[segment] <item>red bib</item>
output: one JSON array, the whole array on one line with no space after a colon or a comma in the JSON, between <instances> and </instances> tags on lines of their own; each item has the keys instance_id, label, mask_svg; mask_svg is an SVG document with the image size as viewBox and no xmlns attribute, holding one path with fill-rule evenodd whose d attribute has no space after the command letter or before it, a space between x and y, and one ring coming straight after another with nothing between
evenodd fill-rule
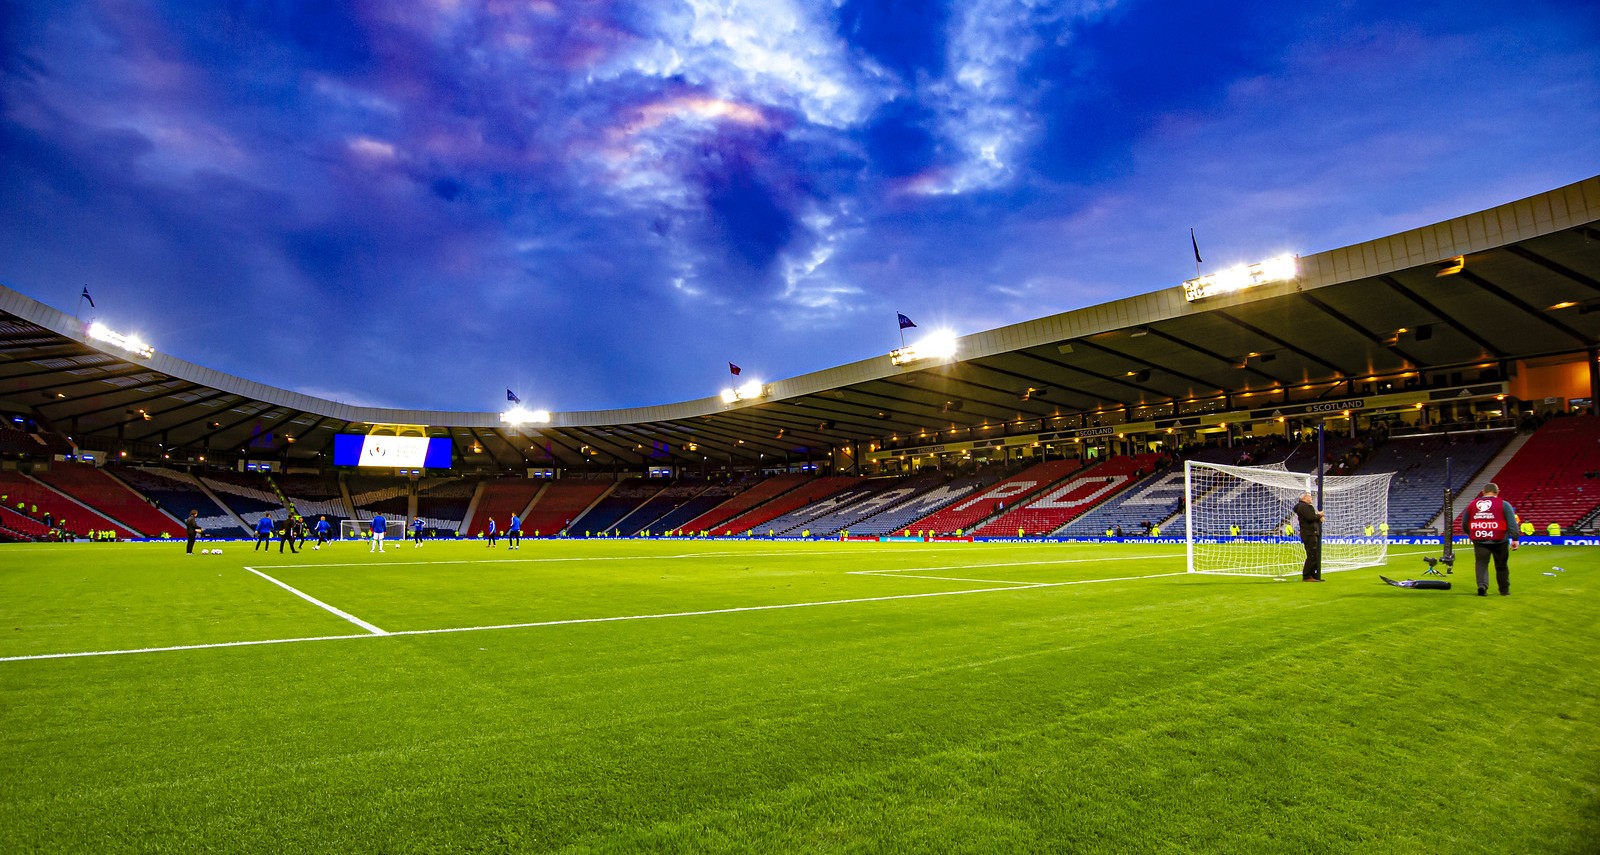
<instances>
[{"instance_id":1,"label":"red bib","mask_svg":"<svg viewBox=\"0 0 1600 855\"><path fill-rule=\"evenodd\" d=\"M1499 541L1507 538L1510 527L1505 518L1502 499L1497 496L1480 496L1470 503L1466 513L1464 527L1471 540Z\"/></svg>"}]
</instances>

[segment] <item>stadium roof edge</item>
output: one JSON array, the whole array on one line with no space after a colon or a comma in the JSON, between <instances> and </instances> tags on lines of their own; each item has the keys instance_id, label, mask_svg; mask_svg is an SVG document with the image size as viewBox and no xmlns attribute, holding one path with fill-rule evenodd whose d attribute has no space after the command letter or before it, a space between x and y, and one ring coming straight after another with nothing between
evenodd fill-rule
<instances>
[{"instance_id":1,"label":"stadium roof edge","mask_svg":"<svg viewBox=\"0 0 1600 855\"><path fill-rule=\"evenodd\" d=\"M1436 263L1600 221L1600 175L1488 209L1373 240L1302 257L1298 279L1263 285L1196 303L1186 302L1180 285L960 337L960 362L1253 303ZM106 348L89 338L80 320L0 284L0 309L79 343L185 381L274 405L350 423L417 424L446 428L503 429L499 413L394 409L359 406L314 397L210 369L158 352L143 360ZM633 408L553 413L549 428L610 427L698 418L928 370L929 365L895 366L887 354L768 383L768 396L727 405L718 397Z\"/></svg>"}]
</instances>

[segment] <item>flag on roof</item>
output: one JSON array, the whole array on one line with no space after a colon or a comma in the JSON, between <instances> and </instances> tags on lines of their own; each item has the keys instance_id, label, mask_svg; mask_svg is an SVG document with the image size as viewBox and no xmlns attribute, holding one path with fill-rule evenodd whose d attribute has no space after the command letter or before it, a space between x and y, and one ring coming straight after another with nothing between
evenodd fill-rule
<instances>
[{"instance_id":1,"label":"flag on roof","mask_svg":"<svg viewBox=\"0 0 1600 855\"><path fill-rule=\"evenodd\" d=\"M1194 231L1191 227L1191 242L1194 254L1195 261L1197 265L1203 263L1198 249L1197 242L1194 235Z\"/></svg>"},{"instance_id":2,"label":"flag on roof","mask_svg":"<svg viewBox=\"0 0 1600 855\"><path fill-rule=\"evenodd\" d=\"M520 398L511 390L507 387L506 394L507 400L512 403L520 404L521 402Z\"/></svg>"},{"instance_id":3,"label":"flag on roof","mask_svg":"<svg viewBox=\"0 0 1600 855\"><path fill-rule=\"evenodd\" d=\"M900 329L913 328L917 325L903 313L897 313L898 323Z\"/></svg>"},{"instance_id":4,"label":"flag on roof","mask_svg":"<svg viewBox=\"0 0 1600 855\"><path fill-rule=\"evenodd\" d=\"M731 374L737 376L742 373L741 367L733 363L729 362L728 367Z\"/></svg>"},{"instance_id":5,"label":"flag on roof","mask_svg":"<svg viewBox=\"0 0 1600 855\"><path fill-rule=\"evenodd\" d=\"M86 286L82 289L81 297L88 301L91 308L95 307L94 302L88 291Z\"/></svg>"}]
</instances>

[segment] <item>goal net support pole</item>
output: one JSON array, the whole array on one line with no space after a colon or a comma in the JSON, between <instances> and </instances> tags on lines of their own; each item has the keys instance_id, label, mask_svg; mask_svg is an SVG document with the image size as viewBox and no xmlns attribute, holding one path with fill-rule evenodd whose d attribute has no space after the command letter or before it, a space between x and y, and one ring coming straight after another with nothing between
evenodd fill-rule
<instances>
[{"instance_id":1,"label":"goal net support pole","mask_svg":"<svg viewBox=\"0 0 1600 855\"><path fill-rule=\"evenodd\" d=\"M1186 537L1188 572L1279 577L1300 572L1305 556L1292 509L1303 493L1318 494L1318 475L1290 471L1280 466L1242 467L1189 461L1185 463ZM1382 565L1386 561L1388 537L1384 530L1391 473L1374 475L1324 476L1320 490L1324 515L1322 534L1322 570L1335 571Z\"/></svg>"}]
</instances>

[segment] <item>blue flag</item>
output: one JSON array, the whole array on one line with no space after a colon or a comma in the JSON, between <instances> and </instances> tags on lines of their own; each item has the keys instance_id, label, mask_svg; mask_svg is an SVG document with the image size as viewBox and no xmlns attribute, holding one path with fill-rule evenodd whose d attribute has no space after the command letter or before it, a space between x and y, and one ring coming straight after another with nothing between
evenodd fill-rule
<instances>
[{"instance_id":1,"label":"blue flag","mask_svg":"<svg viewBox=\"0 0 1600 855\"><path fill-rule=\"evenodd\" d=\"M1191 240L1195 261L1197 265L1203 263L1202 259L1198 250L1197 242L1195 238L1193 229L1191 227Z\"/></svg>"},{"instance_id":2,"label":"blue flag","mask_svg":"<svg viewBox=\"0 0 1600 855\"><path fill-rule=\"evenodd\" d=\"M92 309L95 305L86 286L82 289L81 297L88 301Z\"/></svg>"},{"instance_id":3,"label":"blue flag","mask_svg":"<svg viewBox=\"0 0 1600 855\"><path fill-rule=\"evenodd\" d=\"M901 313L897 313L898 323L900 329L912 328L917 327L915 323L905 315Z\"/></svg>"},{"instance_id":4,"label":"blue flag","mask_svg":"<svg viewBox=\"0 0 1600 855\"><path fill-rule=\"evenodd\" d=\"M520 399L513 391L508 388L506 391L507 400L512 403L520 404L521 403Z\"/></svg>"}]
</instances>

